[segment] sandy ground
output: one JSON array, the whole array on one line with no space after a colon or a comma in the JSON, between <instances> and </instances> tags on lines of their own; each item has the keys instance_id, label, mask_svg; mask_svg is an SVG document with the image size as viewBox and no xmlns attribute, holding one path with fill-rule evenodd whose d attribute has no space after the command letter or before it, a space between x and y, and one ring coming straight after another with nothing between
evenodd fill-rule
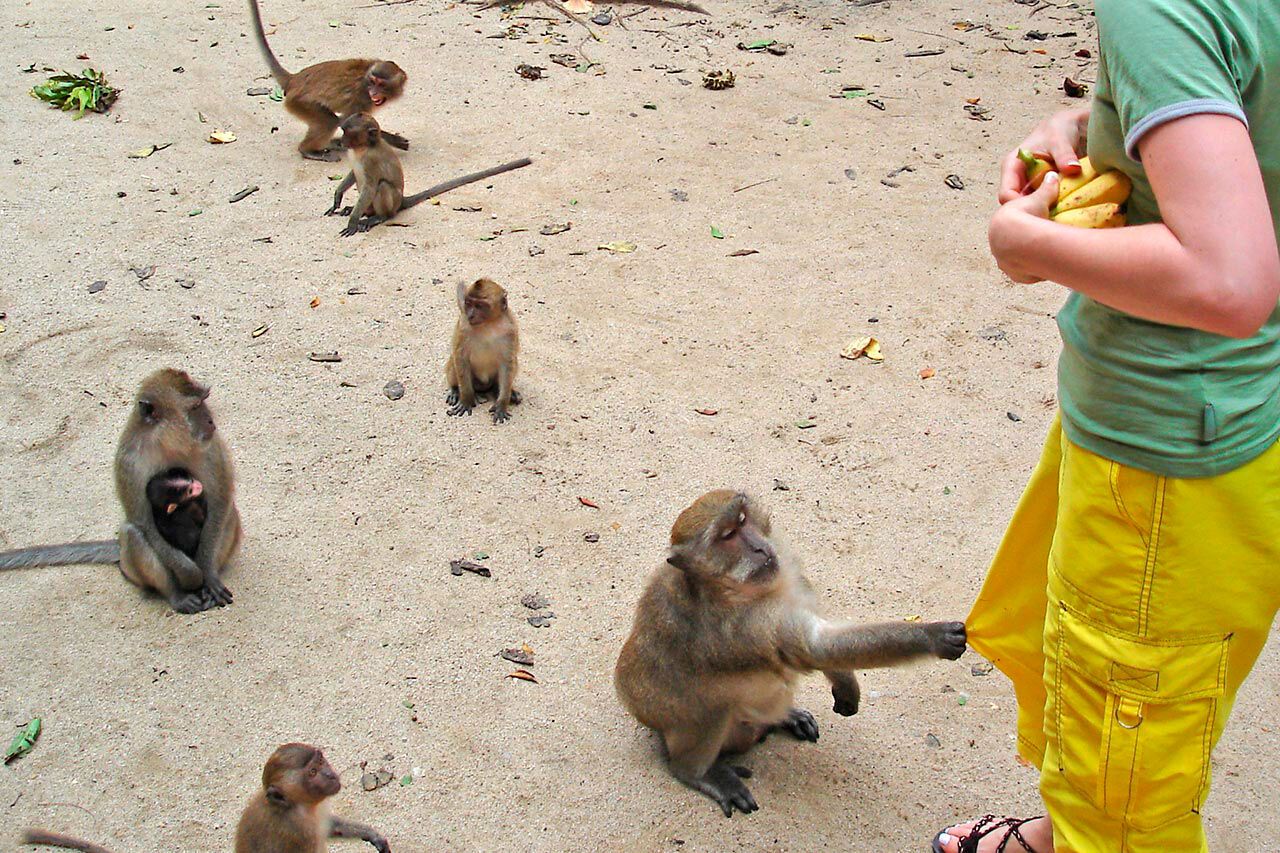
<instances>
[{"instance_id":1,"label":"sandy ground","mask_svg":"<svg viewBox=\"0 0 1280 853\"><path fill-rule=\"evenodd\" d=\"M177 616L103 567L32 570L0 578L0 720L15 726L42 715L46 730L34 753L0 771L5 837L32 823L79 833L123 851L228 850L239 810L275 745L295 738L323 745L345 780L337 811L381 826L396 850L924 850L934 829L966 814L1034 808L1034 778L1012 758L1012 691L998 674L974 677L975 658L863 675L868 698L857 718L837 718L822 680L807 680L800 695L824 728L819 746L773 739L750 756L760 813L731 820L666 776L651 737L626 716L612 694L611 669L644 577L660 559L673 516L702 490L733 484L761 494L807 566L827 612L862 619L963 617L1053 416L1056 287L1011 287L989 261L984 238L997 158L1041 115L1064 105L1062 76L1091 80L1092 21L1073 9L1002 2L714 2L714 17L648 10L601 28L599 43L540 4L510 17L422 0L377 8L334 0L270 0L264 13L285 66L356 54L396 58L411 75L407 96L379 116L415 143L404 159L410 189L527 154L535 166L455 193L357 239L337 239L338 220L321 217L340 168L297 158L301 126L269 99L244 94L266 82L242 4L35 0L2 7L5 264L0 342L0 547L111 535L118 517L108 465L135 386L154 367L178 365L213 385L213 409L237 459L247 540L230 580L235 605L193 617ZM522 328L524 404L506 426L444 416L442 376L456 281L481 275L506 283ZM1245 688L1219 754L1207 821L1216 850L1266 850L1280 833L1273 709L1280 697L1273 649ZM26 96L43 66L79 68L81 52L125 91L112 114L73 121ZM837 358L848 338L873 332L885 345L883 365ZM513 680L496 651L528 643L539 684ZM537 590L551 599L552 627L533 629L519 598ZM448 559L487 552L494 577L450 576ZM414 780L364 793L358 763ZM765 37L795 45L785 57L739 51L735 44ZM697 83L712 68L734 69L738 87L713 93ZM580 51L598 66L581 74L547 58ZM845 85L863 86L884 104L830 97ZM546 80L524 81L512 70L521 61L547 67ZM204 136L224 127L240 140L215 148ZM611 240L639 244L632 255L597 250ZM125 154L164 141L173 145L143 160ZM334 350L342 363L312 364L308 352ZM1079 36L1025 41L1028 28ZM394 403L381 390L393 378L408 388ZM540 227L568 221L571 231L542 237ZM227 198L250 184L261 190L235 205ZM979 97L989 122L964 112Z\"/></svg>"}]
</instances>

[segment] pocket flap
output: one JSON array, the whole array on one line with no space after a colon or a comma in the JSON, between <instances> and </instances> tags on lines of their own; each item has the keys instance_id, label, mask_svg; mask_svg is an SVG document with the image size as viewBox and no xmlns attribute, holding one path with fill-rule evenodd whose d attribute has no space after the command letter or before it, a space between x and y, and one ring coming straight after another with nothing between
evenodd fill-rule
<instances>
[{"instance_id":1,"label":"pocket flap","mask_svg":"<svg viewBox=\"0 0 1280 853\"><path fill-rule=\"evenodd\" d=\"M1220 696L1224 693L1228 637L1202 638L1168 641L1148 641L1121 635L1088 620L1060 605L1064 663L1114 694L1150 703L1165 703L1192 698Z\"/></svg>"}]
</instances>

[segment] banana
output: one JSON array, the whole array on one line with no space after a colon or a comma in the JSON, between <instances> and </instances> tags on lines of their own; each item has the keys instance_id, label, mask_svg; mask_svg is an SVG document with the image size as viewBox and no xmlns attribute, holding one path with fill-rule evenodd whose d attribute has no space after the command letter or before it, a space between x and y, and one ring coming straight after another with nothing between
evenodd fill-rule
<instances>
[{"instance_id":1,"label":"banana","mask_svg":"<svg viewBox=\"0 0 1280 853\"><path fill-rule=\"evenodd\" d=\"M1051 215L1091 206L1109 203L1122 204L1127 200L1132 188L1131 180L1123 173L1116 170L1109 170L1068 195L1062 196Z\"/></svg>"},{"instance_id":2,"label":"banana","mask_svg":"<svg viewBox=\"0 0 1280 853\"><path fill-rule=\"evenodd\" d=\"M1076 227L1089 228L1104 228L1123 227L1126 223L1126 218L1118 203L1109 202L1082 207L1060 212L1051 217L1055 222Z\"/></svg>"},{"instance_id":3,"label":"banana","mask_svg":"<svg viewBox=\"0 0 1280 853\"><path fill-rule=\"evenodd\" d=\"M1021 148L1017 152L1017 157L1024 163L1029 188L1034 190L1039 188L1048 172L1052 170L1052 165L1046 160L1035 157L1031 152Z\"/></svg>"},{"instance_id":4,"label":"banana","mask_svg":"<svg viewBox=\"0 0 1280 853\"><path fill-rule=\"evenodd\" d=\"M1060 201L1090 182L1097 178L1099 174L1090 162L1090 158L1086 156L1079 160L1082 171L1080 175L1075 177L1062 176L1060 181L1059 196Z\"/></svg>"}]
</instances>

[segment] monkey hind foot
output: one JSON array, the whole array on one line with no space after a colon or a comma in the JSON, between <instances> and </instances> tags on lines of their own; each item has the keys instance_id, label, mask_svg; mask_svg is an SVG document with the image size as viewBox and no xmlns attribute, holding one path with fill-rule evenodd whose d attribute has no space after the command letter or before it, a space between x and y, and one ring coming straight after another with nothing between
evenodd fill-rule
<instances>
[{"instance_id":1,"label":"monkey hind foot","mask_svg":"<svg viewBox=\"0 0 1280 853\"><path fill-rule=\"evenodd\" d=\"M753 796L743 781L744 774L739 771L746 770L745 776L750 777L750 771L745 768L738 768L718 760L694 786L719 804L726 817L732 817L734 810L747 814L756 811L759 807Z\"/></svg>"},{"instance_id":2,"label":"monkey hind foot","mask_svg":"<svg viewBox=\"0 0 1280 853\"><path fill-rule=\"evenodd\" d=\"M340 161L342 157L341 153L331 148L324 148L326 149L312 150L299 149L301 154L305 159L327 162L336 162Z\"/></svg>"}]
</instances>

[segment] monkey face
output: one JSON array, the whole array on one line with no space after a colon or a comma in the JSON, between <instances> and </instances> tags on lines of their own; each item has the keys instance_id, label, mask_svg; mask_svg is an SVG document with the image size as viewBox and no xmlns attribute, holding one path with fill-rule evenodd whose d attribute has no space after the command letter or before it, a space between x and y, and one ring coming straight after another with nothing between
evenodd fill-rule
<instances>
[{"instance_id":1,"label":"monkey face","mask_svg":"<svg viewBox=\"0 0 1280 853\"><path fill-rule=\"evenodd\" d=\"M372 116L366 113L357 113L346 118L340 126L342 132L341 147L350 150L356 150L375 146L381 138L380 126Z\"/></svg>"},{"instance_id":2,"label":"monkey face","mask_svg":"<svg viewBox=\"0 0 1280 853\"><path fill-rule=\"evenodd\" d=\"M340 791L341 785L339 777L321 751L317 750L314 756L305 769L306 777L306 786L318 799L332 796Z\"/></svg>"},{"instance_id":3,"label":"monkey face","mask_svg":"<svg viewBox=\"0 0 1280 853\"><path fill-rule=\"evenodd\" d=\"M268 761L264 769L263 780L267 798L278 805L303 804L315 804L339 792L341 786L339 778L319 748L305 744L291 743L279 747Z\"/></svg>"},{"instance_id":4,"label":"monkey face","mask_svg":"<svg viewBox=\"0 0 1280 853\"><path fill-rule=\"evenodd\" d=\"M185 372L169 369L156 372L144 380L137 397L136 416L144 427L185 426L198 440L207 440L215 430L214 422L205 402L210 392L208 388L194 382Z\"/></svg>"},{"instance_id":5,"label":"monkey face","mask_svg":"<svg viewBox=\"0 0 1280 853\"><path fill-rule=\"evenodd\" d=\"M771 539L771 527L768 515L745 494L720 489L702 496L679 516L672 530L672 549L668 562L688 573L741 586L769 586L779 574L779 557Z\"/></svg>"},{"instance_id":6,"label":"monkey face","mask_svg":"<svg viewBox=\"0 0 1280 853\"><path fill-rule=\"evenodd\" d=\"M469 325L475 327L495 319L508 310L506 291L498 284L490 279L479 279L465 289L459 284L459 297L462 311Z\"/></svg>"},{"instance_id":7,"label":"monkey face","mask_svg":"<svg viewBox=\"0 0 1280 853\"><path fill-rule=\"evenodd\" d=\"M388 100L398 97L401 93L408 76L393 62L382 61L371 66L365 78L365 85L369 99L374 106L381 106Z\"/></svg>"}]
</instances>

